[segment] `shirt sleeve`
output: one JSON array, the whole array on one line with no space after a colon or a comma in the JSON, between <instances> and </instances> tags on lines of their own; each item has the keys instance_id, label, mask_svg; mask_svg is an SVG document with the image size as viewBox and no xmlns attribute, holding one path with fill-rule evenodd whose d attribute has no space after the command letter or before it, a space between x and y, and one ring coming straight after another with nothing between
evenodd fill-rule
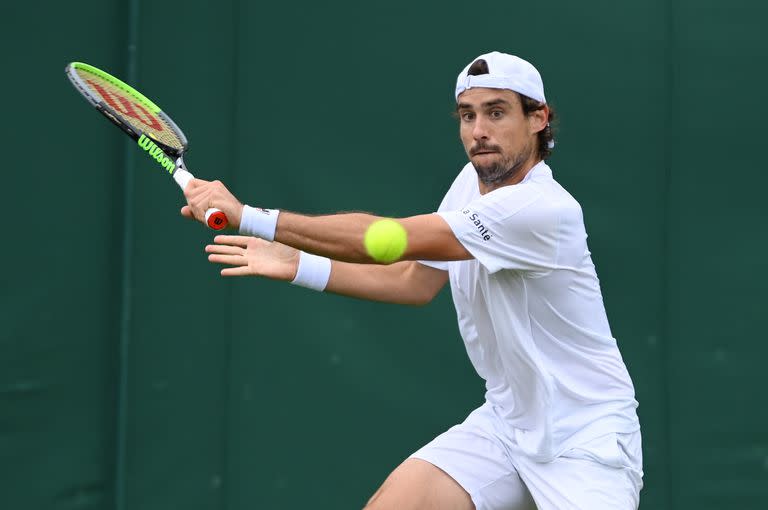
<instances>
[{"instance_id":1,"label":"shirt sleeve","mask_svg":"<svg viewBox=\"0 0 768 510\"><path fill-rule=\"evenodd\" d=\"M450 261L437 261L421 260L417 261L422 264L439 270L448 271L449 267Z\"/></svg>"},{"instance_id":2,"label":"shirt sleeve","mask_svg":"<svg viewBox=\"0 0 768 510\"><path fill-rule=\"evenodd\" d=\"M491 274L504 269L530 271L547 271L556 268L560 214L559 206L529 186L506 186L493 191L474 200L459 210L437 212L450 226L458 240Z\"/></svg>"}]
</instances>

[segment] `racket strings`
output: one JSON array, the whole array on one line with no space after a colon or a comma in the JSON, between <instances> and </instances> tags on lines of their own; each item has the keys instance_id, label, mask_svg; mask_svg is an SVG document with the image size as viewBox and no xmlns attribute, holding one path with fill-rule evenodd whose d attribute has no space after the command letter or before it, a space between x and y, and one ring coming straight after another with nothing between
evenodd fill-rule
<instances>
[{"instance_id":1,"label":"racket strings","mask_svg":"<svg viewBox=\"0 0 768 510\"><path fill-rule=\"evenodd\" d=\"M136 130L144 133L155 140L173 149L180 151L184 149L184 141L177 135L173 126L167 122L162 114L153 112L153 105L146 104L142 98L123 88L119 84L107 79L103 76L95 74L83 69L77 68L76 72L88 88L88 92L100 102L104 103L116 113L125 123L129 124Z\"/></svg>"}]
</instances>

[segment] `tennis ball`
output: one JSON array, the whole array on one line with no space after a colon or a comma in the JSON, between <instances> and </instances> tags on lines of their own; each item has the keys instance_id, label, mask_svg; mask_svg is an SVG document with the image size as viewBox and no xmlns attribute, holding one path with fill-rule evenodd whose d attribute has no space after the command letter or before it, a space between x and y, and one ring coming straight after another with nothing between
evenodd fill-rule
<instances>
[{"instance_id":1,"label":"tennis ball","mask_svg":"<svg viewBox=\"0 0 768 510\"><path fill-rule=\"evenodd\" d=\"M364 238L364 244L367 252L376 262L393 262L399 259L404 253L407 247L407 233L404 227L397 221L390 219L382 219L373 222L366 231Z\"/></svg>"}]
</instances>

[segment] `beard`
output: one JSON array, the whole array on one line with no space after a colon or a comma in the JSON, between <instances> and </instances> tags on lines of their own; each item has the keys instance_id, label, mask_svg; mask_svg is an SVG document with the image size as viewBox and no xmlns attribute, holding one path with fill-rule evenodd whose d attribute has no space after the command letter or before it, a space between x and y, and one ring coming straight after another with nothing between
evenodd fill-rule
<instances>
[{"instance_id":1,"label":"beard","mask_svg":"<svg viewBox=\"0 0 768 510\"><path fill-rule=\"evenodd\" d=\"M496 185L507 180L519 172L532 155L533 151L532 147L528 144L517 154L508 155L503 155L500 147L496 146L479 144L471 149L470 156L473 156L482 151L495 151L501 156L497 161L484 164L476 163L472 161L473 165L476 170L478 177L483 184L489 187Z\"/></svg>"}]
</instances>

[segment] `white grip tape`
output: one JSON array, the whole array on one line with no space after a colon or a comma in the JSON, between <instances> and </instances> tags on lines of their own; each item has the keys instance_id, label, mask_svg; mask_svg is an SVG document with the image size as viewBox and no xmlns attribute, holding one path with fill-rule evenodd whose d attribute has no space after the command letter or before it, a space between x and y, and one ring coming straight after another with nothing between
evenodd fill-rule
<instances>
[{"instance_id":1,"label":"white grip tape","mask_svg":"<svg viewBox=\"0 0 768 510\"><path fill-rule=\"evenodd\" d=\"M205 221L207 225L209 221L209 220L212 215L216 213L221 212L221 210L217 208L211 208L206 211L205 216Z\"/></svg>"},{"instance_id":2,"label":"white grip tape","mask_svg":"<svg viewBox=\"0 0 768 510\"><path fill-rule=\"evenodd\" d=\"M330 259L301 251L296 276L292 282L292 284L308 288L318 291L323 291L326 287L330 278L332 264Z\"/></svg>"},{"instance_id":3,"label":"white grip tape","mask_svg":"<svg viewBox=\"0 0 768 510\"><path fill-rule=\"evenodd\" d=\"M182 168L178 168L173 174L173 178L183 191L194 177L191 173L186 170Z\"/></svg>"},{"instance_id":4,"label":"white grip tape","mask_svg":"<svg viewBox=\"0 0 768 510\"><path fill-rule=\"evenodd\" d=\"M270 209L254 208L244 204L241 219L239 233L244 235L257 237L269 241L273 241L275 237L276 228L279 212L277 209Z\"/></svg>"}]
</instances>

